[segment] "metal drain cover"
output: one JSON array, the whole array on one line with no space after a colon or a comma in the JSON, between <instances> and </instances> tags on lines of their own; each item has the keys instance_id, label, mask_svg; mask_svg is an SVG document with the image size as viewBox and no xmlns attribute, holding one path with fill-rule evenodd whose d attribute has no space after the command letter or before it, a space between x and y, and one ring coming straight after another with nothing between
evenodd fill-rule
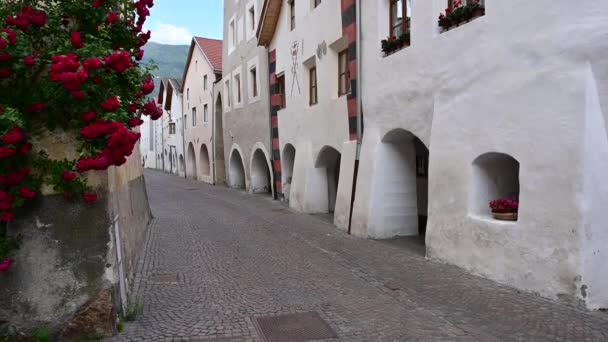
<instances>
[{"instance_id":1,"label":"metal drain cover","mask_svg":"<svg viewBox=\"0 0 608 342\"><path fill-rule=\"evenodd\" d=\"M156 283L166 285L178 284L178 276L174 274L162 274L160 275L154 275L149 278L150 281Z\"/></svg>"},{"instance_id":2,"label":"metal drain cover","mask_svg":"<svg viewBox=\"0 0 608 342\"><path fill-rule=\"evenodd\" d=\"M255 326L260 334L266 342L298 342L336 338L338 337L329 325L319 316L317 312L310 312L306 313L302 313L274 316L258 317L254 319Z\"/></svg>"}]
</instances>

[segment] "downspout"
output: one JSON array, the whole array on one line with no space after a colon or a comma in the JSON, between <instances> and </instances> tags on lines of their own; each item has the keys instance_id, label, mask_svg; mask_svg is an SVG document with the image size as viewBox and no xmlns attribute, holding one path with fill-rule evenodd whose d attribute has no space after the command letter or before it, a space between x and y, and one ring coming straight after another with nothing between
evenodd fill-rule
<instances>
[{"instance_id":1,"label":"downspout","mask_svg":"<svg viewBox=\"0 0 608 342\"><path fill-rule=\"evenodd\" d=\"M185 121L184 116L183 95L183 85L182 87L182 99L181 103L182 111L181 109L182 115L181 121L182 125L181 129L182 141L182 151L184 162L184 178L187 179L187 162L185 144Z\"/></svg>"},{"instance_id":2,"label":"downspout","mask_svg":"<svg viewBox=\"0 0 608 342\"><path fill-rule=\"evenodd\" d=\"M271 174L272 172L271 178L274 184L271 184L273 196L274 201L278 199L278 195L276 185L277 180L274 179L275 175L274 164L273 142L272 131L272 105L271 92L272 92L270 80L270 73L269 51L269 47L265 46L264 54L266 54L267 66L268 69L266 74L267 78L267 87L268 91L267 93L268 101L268 105L269 113L268 111L269 119L269 135L270 141L269 145L270 149L270 154ZM282 181L282 179L278 181ZM276 60L275 63L276 66Z\"/></svg>"},{"instance_id":3,"label":"downspout","mask_svg":"<svg viewBox=\"0 0 608 342\"><path fill-rule=\"evenodd\" d=\"M361 73L362 67L362 39L361 34L362 30L361 25L361 6L362 0L356 0L356 57L357 63L356 67L357 71L356 87L357 95L356 101L357 105L357 132L356 155L354 167L353 180L351 199L348 228L348 234L351 234L352 222L356 192L357 181L360 161L361 149L363 134L363 124L362 119L363 115L362 110L362 71Z\"/></svg>"},{"instance_id":4,"label":"downspout","mask_svg":"<svg viewBox=\"0 0 608 342\"><path fill-rule=\"evenodd\" d=\"M211 139L212 153L212 160L213 166L211 167L212 171L212 184L216 186L216 167L217 163L216 158L217 160L216 147L216 122L215 118L216 110L215 106L216 106L214 95L215 93L215 87L217 80L212 85L211 93L212 111L211 109L212 127L212 135Z\"/></svg>"}]
</instances>

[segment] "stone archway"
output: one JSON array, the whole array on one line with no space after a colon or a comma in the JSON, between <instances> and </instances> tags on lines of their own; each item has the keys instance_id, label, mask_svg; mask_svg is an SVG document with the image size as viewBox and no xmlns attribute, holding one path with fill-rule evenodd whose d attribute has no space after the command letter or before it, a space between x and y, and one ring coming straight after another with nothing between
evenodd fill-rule
<instances>
[{"instance_id":1,"label":"stone archway","mask_svg":"<svg viewBox=\"0 0 608 342\"><path fill-rule=\"evenodd\" d=\"M341 158L341 154L337 150L330 146L326 146L321 149L318 155L315 165L316 168L321 169L326 169L322 176L323 181L319 183L327 187L323 197L327 196L327 203L328 205L327 212L334 213L336 203L339 181Z\"/></svg>"},{"instance_id":2,"label":"stone archway","mask_svg":"<svg viewBox=\"0 0 608 342\"><path fill-rule=\"evenodd\" d=\"M284 197L286 202L289 202L290 196L291 186L293 179L293 173L295 162L296 151L295 147L291 144L286 144L283 149L282 158L282 167L283 187Z\"/></svg>"},{"instance_id":3,"label":"stone archway","mask_svg":"<svg viewBox=\"0 0 608 342\"><path fill-rule=\"evenodd\" d=\"M194 147L192 143L191 142L188 146L187 155L187 178L193 179L196 180L197 178L197 167L195 151Z\"/></svg>"},{"instance_id":4,"label":"stone archway","mask_svg":"<svg viewBox=\"0 0 608 342\"><path fill-rule=\"evenodd\" d=\"M210 174L211 168L208 149L206 145L207 144L202 144L201 146L199 158L200 162L200 168L202 175L207 176L211 175Z\"/></svg>"},{"instance_id":5,"label":"stone archway","mask_svg":"<svg viewBox=\"0 0 608 342\"><path fill-rule=\"evenodd\" d=\"M424 236L426 231L428 203L428 164L429 152L427 147L411 132L401 129L394 129L386 134L378 146L376 164L377 173L373 180L372 209L370 215L370 226L373 231L372 236L380 238L387 238L399 236ZM420 239L420 243L424 243L424 239Z\"/></svg>"},{"instance_id":6,"label":"stone archway","mask_svg":"<svg viewBox=\"0 0 608 342\"><path fill-rule=\"evenodd\" d=\"M252 155L251 166L250 168L251 172L251 193L260 193L271 194L272 192L271 178L270 169L268 165L269 161L262 149L257 148Z\"/></svg>"},{"instance_id":7,"label":"stone archway","mask_svg":"<svg viewBox=\"0 0 608 342\"><path fill-rule=\"evenodd\" d=\"M233 149L230 159L229 168L229 184L231 188L240 189L246 189L246 182L244 165L243 160L241 154L237 149Z\"/></svg>"},{"instance_id":8,"label":"stone archway","mask_svg":"<svg viewBox=\"0 0 608 342\"><path fill-rule=\"evenodd\" d=\"M179 174L182 175L185 173L185 162L183 154L180 154L179 157Z\"/></svg>"}]
</instances>

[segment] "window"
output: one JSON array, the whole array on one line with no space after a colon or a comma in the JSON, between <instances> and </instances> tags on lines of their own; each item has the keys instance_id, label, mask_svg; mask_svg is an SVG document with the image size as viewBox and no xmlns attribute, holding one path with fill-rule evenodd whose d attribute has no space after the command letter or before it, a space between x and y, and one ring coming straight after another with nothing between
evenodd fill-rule
<instances>
[{"instance_id":1,"label":"window","mask_svg":"<svg viewBox=\"0 0 608 342\"><path fill-rule=\"evenodd\" d=\"M174 123L169 123L169 134L171 134L171 135L176 133L176 124Z\"/></svg>"},{"instance_id":2,"label":"window","mask_svg":"<svg viewBox=\"0 0 608 342\"><path fill-rule=\"evenodd\" d=\"M295 0L289 0L290 12L290 29L293 30L295 29Z\"/></svg>"},{"instance_id":3,"label":"window","mask_svg":"<svg viewBox=\"0 0 608 342\"><path fill-rule=\"evenodd\" d=\"M392 36L399 37L403 34L409 32L409 18L408 7L411 8L411 0L395 0L390 0L390 26L389 35ZM407 6L403 3L407 1Z\"/></svg>"},{"instance_id":4,"label":"window","mask_svg":"<svg viewBox=\"0 0 608 342\"><path fill-rule=\"evenodd\" d=\"M196 107L193 107L192 110L192 125L193 127L196 126L197 116L197 112Z\"/></svg>"},{"instance_id":5,"label":"window","mask_svg":"<svg viewBox=\"0 0 608 342\"><path fill-rule=\"evenodd\" d=\"M208 106L206 103L204 106L204 113L203 122L206 123L208 122Z\"/></svg>"},{"instance_id":6,"label":"window","mask_svg":"<svg viewBox=\"0 0 608 342\"><path fill-rule=\"evenodd\" d=\"M229 51L232 51L235 47L237 39L236 35L237 33L237 31L235 25L235 21L236 20L232 19L229 24L229 38L228 36L229 44Z\"/></svg>"},{"instance_id":7,"label":"window","mask_svg":"<svg viewBox=\"0 0 608 342\"><path fill-rule=\"evenodd\" d=\"M309 70L309 103L310 105L314 105L318 103L317 92L317 78L316 67L314 67Z\"/></svg>"},{"instance_id":8,"label":"window","mask_svg":"<svg viewBox=\"0 0 608 342\"><path fill-rule=\"evenodd\" d=\"M258 95L257 76L257 69L255 66L250 69L250 82L251 96L253 97L257 97Z\"/></svg>"},{"instance_id":9,"label":"window","mask_svg":"<svg viewBox=\"0 0 608 342\"><path fill-rule=\"evenodd\" d=\"M204 90L207 90L208 88L208 77L209 76L205 75L204 76L203 82Z\"/></svg>"},{"instance_id":10,"label":"window","mask_svg":"<svg viewBox=\"0 0 608 342\"><path fill-rule=\"evenodd\" d=\"M226 99L226 107L229 108L231 107L231 95L230 82L231 81L227 80L225 82L225 87L224 91Z\"/></svg>"},{"instance_id":11,"label":"window","mask_svg":"<svg viewBox=\"0 0 608 342\"><path fill-rule=\"evenodd\" d=\"M255 24L256 26L255 19L255 7L251 6L248 12L249 18L249 28L251 31L255 31Z\"/></svg>"},{"instance_id":12,"label":"window","mask_svg":"<svg viewBox=\"0 0 608 342\"><path fill-rule=\"evenodd\" d=\"M236 104L240 104L241 102L241 83L240 74L236 74L234 77L235 95L235 102Z\"/></svg>"},{"instance_id":13,"label":"window","mask_svg":"<svg viewBox=\"0 0 608 342\"><path fill-rule=\"evenodd\" d=\"M195 71L198 71L198 61L195 61Z\"/></svg>"},{"instance_id":14,"label":"window","mask_svg":"<svg viewBox=\"0 0 608 342\"><path fill-rule=\"evenodd\" d=\"M348 50L343 50L339 55L339 70L338 68L339 76L338 74L339 80L339 95L343 95L350 92L350 80L349 63L349 59Z\"/></svg>"},{"instance_id":15,"label":"window","mask_svg":"<svg viewBox=\"0 0 608 342\"><path fill-rule=\"evenodd\" d=\"M280 97L281 101L280 106L280 108L285 108L286 106L285 83L285 79L284 75L280 75L282 76L277 76L277 93Z\"/></svg>"},{"instance_id":16,"label":"window","mask_svg":"<svg viewBox=\"0 0 608 342\"><path fill-rule=\"evenodd\" d=\"M313 6L314 8L318 7L321 3L321 0L313 0Z\"/></svg>"},{"instance_id":17,"label":"window","mask_svg":"<svg viewBox=\"0 0 608 342\"><path fill-rule=\"evenodd\" d=\"M189 100L189 88L187 88L187 100Z\"/></svg>"}]
</instances>

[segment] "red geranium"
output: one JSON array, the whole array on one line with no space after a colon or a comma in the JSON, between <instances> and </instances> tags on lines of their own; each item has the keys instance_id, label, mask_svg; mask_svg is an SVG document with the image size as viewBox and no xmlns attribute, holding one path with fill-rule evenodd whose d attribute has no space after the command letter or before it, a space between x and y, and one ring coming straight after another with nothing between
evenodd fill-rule
<instances>
[{"instance_id":1,"label":"red geranium","mask_svg":"<svg viewBox=\"0 0 608 342\"><path fill-rule=\"evenodd\" d=\"M81 34L78 32L73 32L71 36L71 41L70 39L71 44L75 49L79 49L83 47L84 46L82 41Z\"/></svg>"}]
</instances>

